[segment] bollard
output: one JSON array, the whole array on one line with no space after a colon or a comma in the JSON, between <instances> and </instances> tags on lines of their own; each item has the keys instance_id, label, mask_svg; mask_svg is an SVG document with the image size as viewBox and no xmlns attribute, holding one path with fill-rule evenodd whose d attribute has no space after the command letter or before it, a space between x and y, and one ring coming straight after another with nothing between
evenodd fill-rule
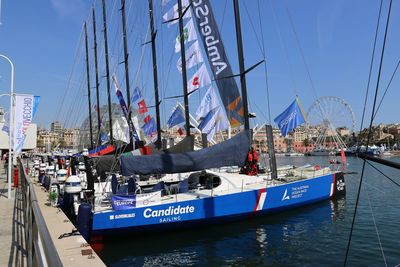
<instances>
[{"instance_id":1,"label":"bollard","mask_svg":"<svg viewBox=\"0 0 400 267\"><path fill-rule=\"evenodd\" d=\"M13 176L14 180L14 188L17 188L18 186L18 173L19 175L18 168L16 167L14 167L14 178Z\"/></svg>"}]
</instances>

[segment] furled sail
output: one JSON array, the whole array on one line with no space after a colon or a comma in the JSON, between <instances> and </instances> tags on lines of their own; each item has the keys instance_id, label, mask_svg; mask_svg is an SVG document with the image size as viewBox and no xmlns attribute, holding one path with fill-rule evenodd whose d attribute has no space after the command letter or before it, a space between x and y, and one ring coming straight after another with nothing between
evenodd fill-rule
<instances>
[{"instance_id":1,"label":"furled sail","mask_svg":"<svg viewBox=\"0 0 400 267\"><path fill-rule=\"evenodd\" d=\"M121 155L120 161L122 174L126 176L137 174L145 175L148 174L157 174L176 173L196 171L213 168L218 168L226 166L241 166L244 164L250 145L250 135L249 131L243 131L232 138L211 147L189 152L172 154L166 153L151 155L131 156L133 155Z\"/></svg>"}]
</instances>

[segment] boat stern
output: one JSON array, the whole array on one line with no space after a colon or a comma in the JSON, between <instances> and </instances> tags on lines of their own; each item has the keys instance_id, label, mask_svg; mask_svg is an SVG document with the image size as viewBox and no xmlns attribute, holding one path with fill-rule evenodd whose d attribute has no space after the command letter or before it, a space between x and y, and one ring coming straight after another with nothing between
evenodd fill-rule
<instances>
[{"instance_id":1,"label":"boat stern","mask_svg":"<svg viewBox=\"0 0 400 267\"><path fill-rule=\"evenodd\" d=\"M333 198L337 196L344 195L346 191L345 179L344 176L343 172L338 172L333 174L330 197Z\"/></svg>"}]
</instances>

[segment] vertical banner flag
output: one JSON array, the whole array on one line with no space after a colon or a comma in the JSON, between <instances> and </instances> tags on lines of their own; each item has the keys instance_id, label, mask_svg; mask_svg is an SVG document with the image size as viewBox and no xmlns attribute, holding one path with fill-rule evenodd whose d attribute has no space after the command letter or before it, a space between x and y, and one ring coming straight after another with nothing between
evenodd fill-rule
<instances>
[{"instance_id":1,"label":"vertical banner flag","mask_svg":"<svg viewBox=\"0 0 400 267\"><path fill-rule=\"evenodd\" d=\"M219 106L210 110L207 115L203 118L198 127L201 131L202 133L206 133L207 135L207 140L211 142L214 136L217 131L221 131L227 129L229 126L229 121L227 120L226 115L222 108Z\"/></svg>"},{"instance_id":2,"label":"vertical banner flag","mask_svg":"<svg viewBox=\"0 0 400 267\"><path fill-rule=\"evenodd\" d=\"M18 155L22 150L24 142L26 136L26 132L36 112L40 97L38 96L29 95L15 94L15 99L14 122L13 143L14 155Z\"/></svg>"},{"instance_id":3,"label":"vertical banner flag","mask_svg":"<svg viewBox=\"0 0 400 267\"><path fill-rule=\"evenodd\" d=\"M185 117L183 112L182 109L177 106L170 117L167 122L167 126L168 128L172 128L172 127L181 123L185 121Z\"/></svg>"},{"instance_id":4,"label":"vertical banner flag","mask_svg":"<svg viewBox=\"0 0 400 267\"><path fill-rule=\"evenodd\" d=\"M193 41L197 40L197 38L196 31L194 27L193 21L191 18L186 25L185 24L183 32L184 31L183 35L184 41L185 44L191 41ZM181 48L180 43L181 36L179 34L176 38L175 45L175 51L176 53L180 52Z\"/></svg>"},{"instance_id":5,"label":"vertical banner flag","mask_svg":"<svg viewBox=\"0 0 400 267\"><path fill-rule=\"evenodd\" d=\"M210 111L220 105L220 101L215 88L212 86L210 86L203 98L196 112L196 120L200 121L200 119L205 117Z\"/></svg>"},{"instance_id":6,"label":"vertical banner flag","mask_svg":"<svg viewBox=\"0 0 400 267\"><path fill-rule=\"evenodd\" d=\"M207 69L205 65L206 64L202 64L200 68L197 70L193 76L188 82L187 89L188 87L188 93L189 93L193 91L202 87L204 87L211 84L211 80Z\"/></svg>"},{"instance_id":7,"label":"vertical banner flag","mask_svg":"<svg viewBox=\"0 0 400 267\"><path fill-rule=\"evenodd\" d=\"M178 4L176 4L162 16L164 21L168 21L173 19L177 19L168 23L168 27L172 26L173 24L178 23L179 20L177 18L179 17L178 8ZM182 0L182 13L189 5L189 0ZM184 18L191 18L192 16L191 10L188 10L183 17Z\"/></svg>"},{"instance_id":8,"label":"vertical banner flag","mask_svg":"<svg viewBox=\"0 0 400 267\"><path fill-rule=\"evenodd\" d=\"M196 41L185 51L186 61L186 65L187 69L191 68L203 62L204 62L200 48L198 41ZM182 60L180 57L177 63L177 67L180 72L182 72Z\"/></svg>"},{"instance_id":9,"label":"vertical banner flag","mask_svg":"<svg viewBox=\"0 0 400 267\"><path fill-rule=\"evenodd\" d=\"M157 128L156 123L154 118L151 118L147 123L142 126L142 128L144 132L147 136L149 136L153 134L157 131Z\"/></svg>"},{"instance_id":10,"label":"vertical banner flag","mask_svg":"<svg viewBox=\"0 0 400 267\"><path fill-rule=\"evenodd\" d=\"M234 78L226 78L222 79L220 78L233 76L233 72L228 60L225 50L209 0L204 0L200 1L192 1L192 8L195 14L197 29L203 44L204 50L206 51L208 60L216 82L218 90L228 118L232 127L236 127L243 123L243 106L239 90ZM207 13L203 11L207 9Z\"/></svg>"},{"instance_id":11,"label":"vertical banner flag","mask_svg":"<svg viewBox=\"0 0 400 267\"><path fill-rule=\"evenodd\" d=\"M8 113L4 115L5 119L5 121L3 125L2 130L3 131L7 133L8 136L9 134L9 118Z\"/></svg>"},{"instance_id":12,"label":"vertical banner flag","mask_svg":"<svg viewBox=\"0 0 400 267\"><path fill-rule=\"evenodd\" d=\"M100 137L101 143L102 145L108 142L109 140L109 135L108 137L107 133L103 132L101 132Z\"/></svg>"},{"instance_id":13,"label":"vertical banner flag","mask_svg":"<svg viewBox=\"0 0 400 267\"><path fill-rule=\"evenodd\" d=\"M112 77L116 93L118 99L122 110L125 117L128 123L129 128L132 132L135 141L139 141L139 137L136 131L136 129L132 121L128 119L129 117L129 113L128 108L125 101L121 91L119 88L119 85L116 77L114 73L114 75L112 75Z\"/></svg>"},{"instance_id":14,"label":"vertical banner flag","mask_svg":"<svg viewBox=\"0 0 400 267\"><path fill-rule=\"evenodd\" d=\"M132 100L131 98L132 102L135 102L142 98L143 98L140 90L138 87L135 87L134 91L133 89Z\"/></svg>"},{"instance_id":15,"label":"vertical banner flag","mask_svg":"<svg viewBox=\"0 0 400 267\"><path fill-rule=\"evenodd\" d=\"M282 135L285 136L299 125L305 122L305 120L302 112L298 103L298 99L296 98L291 104L290 106L274 119L274 121L278 126L280 130Z\"/></svg>"},{"instance_id":16,"label":"vertical banner flag","mask_svg":"<svg viewBox=\"0 0 400 267\"><path fill-rule=\"evenodd\" d=\"M139 102L138 103L138 112L139 114L143 114L147 112L148 112L148 110L144 99Z\"/></svg>"},{"instance_id":17,"label":"vertical banner flag","mask_svg":"<svg viewBox=\"0 0 400 267\"><path fill-rule=\"evenodd\" d=\"M149 120L150 122L151 117L152 116L148 115L144 118L144 123L146 124Z\"/></svg>"}]
</instances>

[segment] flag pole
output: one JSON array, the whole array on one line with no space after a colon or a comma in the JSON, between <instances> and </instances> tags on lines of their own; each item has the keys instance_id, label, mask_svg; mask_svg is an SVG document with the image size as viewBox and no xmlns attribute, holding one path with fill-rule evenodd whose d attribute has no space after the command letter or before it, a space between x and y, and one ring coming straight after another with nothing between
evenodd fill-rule
<instances>
[{"instance_id":1,"label":"flag pole","mask_svg":"<svg viewBox=\"0 0 400 267\"><path fill-rule=\"evenodd\" d=\"M307 125L309 123L308 120L307 116L298 97L296 94L295 99L299 107L304 119Z\"/></svg>"},{"instance_id":2,"label":"flag pole","mask_svg":"<svg viewBox=\"0 0 400 267\"><path fill-rule=\"evenodd\" d=\"M8 199L11 199L11 168L13 160L12 153L12 148L13 136L14 132L13 130L14 124L13 126L14 112L13 102L14 92L14 66L12 62L9 58L4 55L0 54L0 58L1 57L5 59L10 63L11 67L11 75L10 96L10 106L9 111L10 109L9 120L9 145L8 166Z\"/></svg>"}]
</instances>

